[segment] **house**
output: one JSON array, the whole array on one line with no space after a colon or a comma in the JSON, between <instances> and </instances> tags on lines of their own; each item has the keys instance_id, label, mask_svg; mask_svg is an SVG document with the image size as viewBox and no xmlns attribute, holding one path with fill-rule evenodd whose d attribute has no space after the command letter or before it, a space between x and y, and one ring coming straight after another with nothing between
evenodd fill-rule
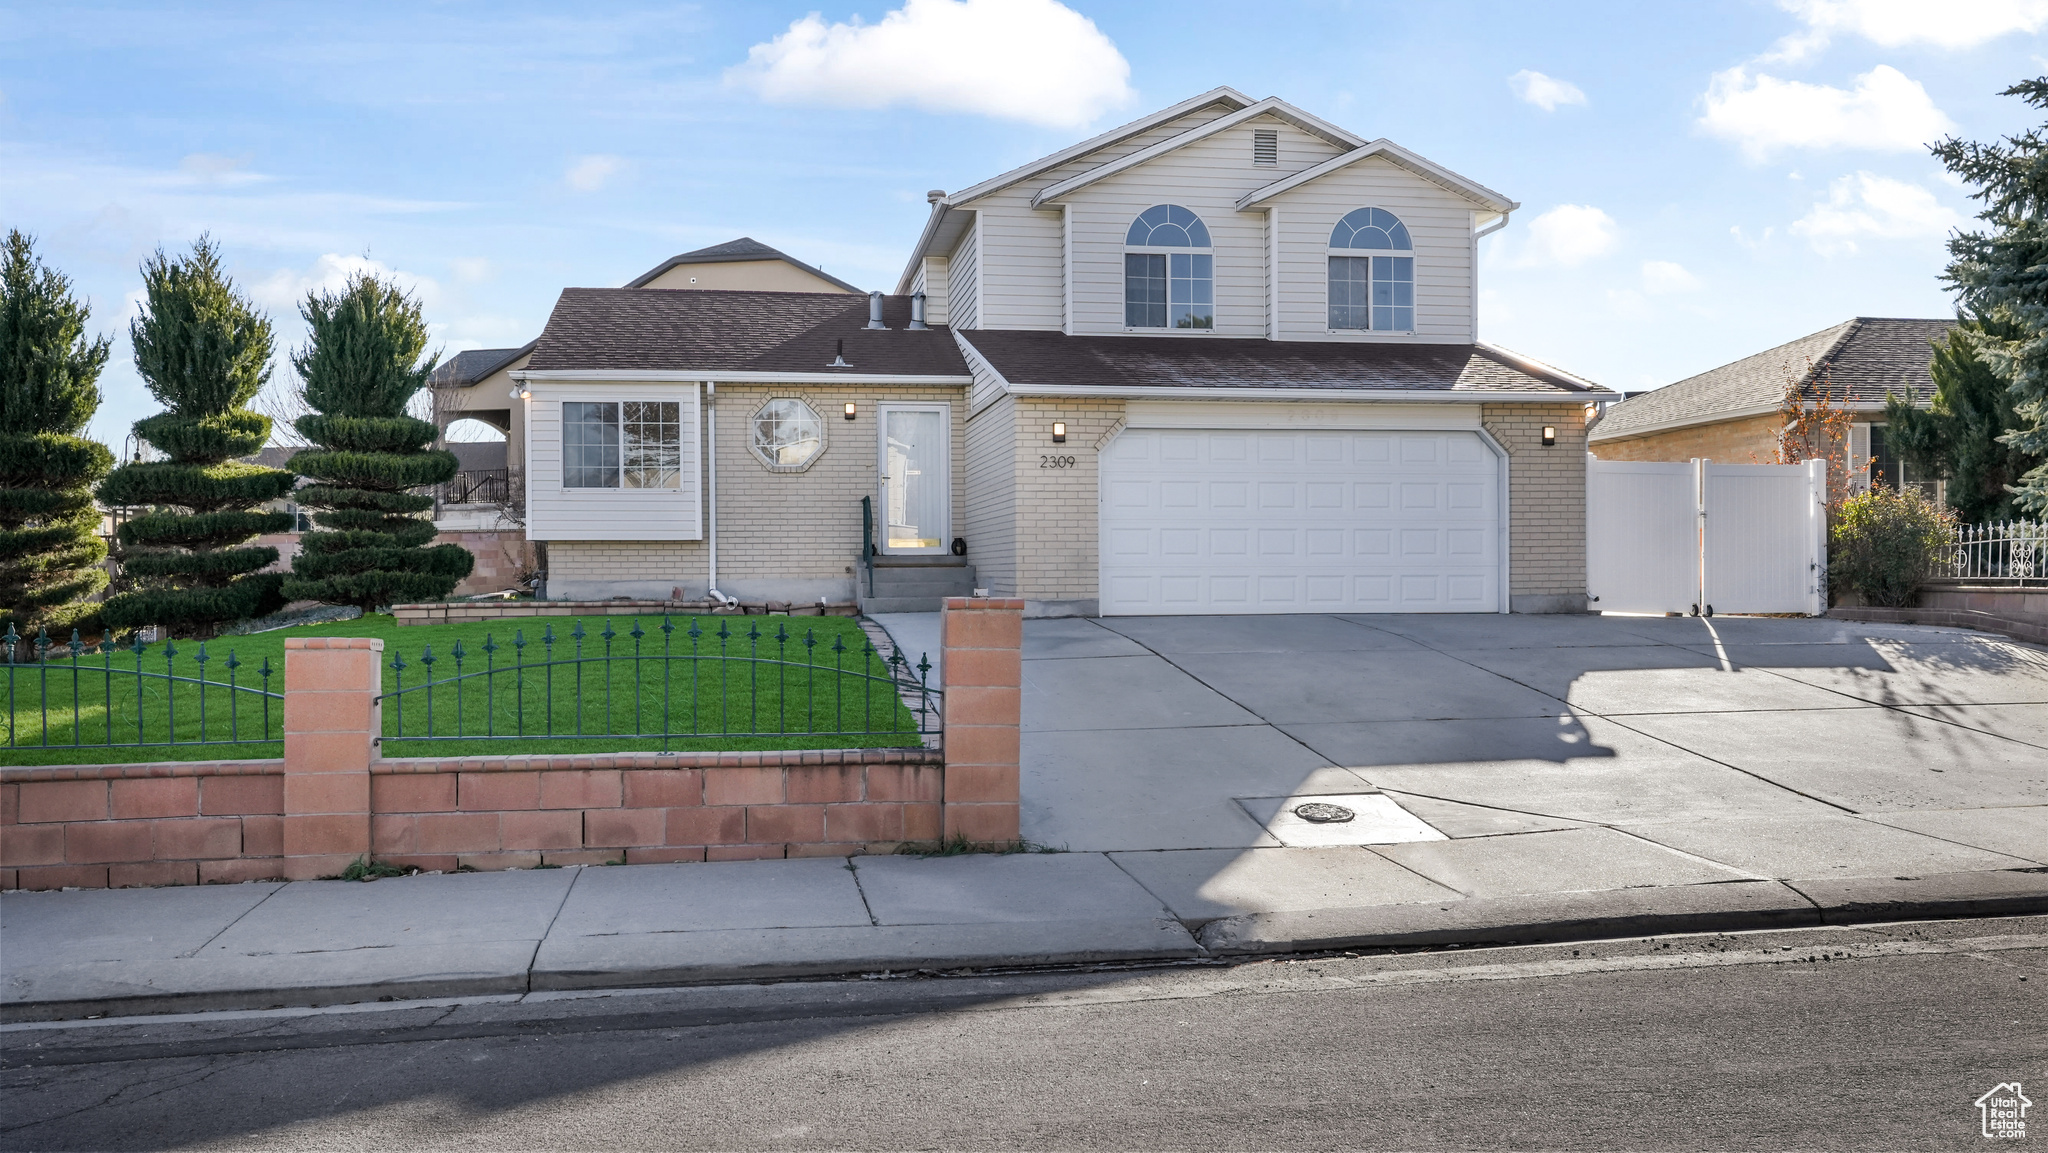
<instances>
[{"instance_id":1,"label":"house","mask_svg":"<svg viewBox=\"0 0 2048 1153\"><path fill-rule=\"evenodd\" d=\"M1850 487L1859 490L1875 477L1896 488L1915 485L1939 502L1941 482L1919 475L1886 448L1884 414L1888 394L1903 397L1924 408L1930 403L1935 386L1930 374L1931 344L1954 328L1953 320L1857 317L1816 333L1609 406L1593 426L1588 438L1590 451L1601 460L1682 461L1701 457L1725 463L1769 463L1776 458L1788 387L1796 386L1801 402L1811 407L1823 398L1850 416L1846 461Z\"/></svg>"},{"instance_id":2,"label":"house","mask_svg":"<svg viewBox=\"0 0 2048 1153\"><path fill-rule=\"evenodd\" d=\"M958 192L929 194L930 214L893 294L851 298L807 291L643 287L565 290L536 345L487 368L515 387L529 537L546 544L549 597L718 596L793 601L861 599L870 609L935 607L937 595L974 588L1025 599L1032 614L1584 611L1585 426L1612 391L1477 339L1477 242L1506 224L1517 203L1385 139L1369 140L1285 103L1218 88ZM499 388L480 375L477 394L495 407Z\"/></svg>"}]
</instances>

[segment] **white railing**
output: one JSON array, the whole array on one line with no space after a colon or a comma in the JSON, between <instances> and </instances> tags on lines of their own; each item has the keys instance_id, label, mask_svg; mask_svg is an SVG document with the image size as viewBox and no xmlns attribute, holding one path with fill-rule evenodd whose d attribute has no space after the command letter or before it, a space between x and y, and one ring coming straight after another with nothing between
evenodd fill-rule
<instances>
[{"instance_id":1,"label":"white railing","mask_svg":"<svg viewBox=\"0 0 2048 1153\"><path fill-rule=\"evenodd\" d=\"M1957 526L1947 577L1952 579L2009 581L2048 580L2048 521L2001 521Z\"/></svg>"}]
</instances>

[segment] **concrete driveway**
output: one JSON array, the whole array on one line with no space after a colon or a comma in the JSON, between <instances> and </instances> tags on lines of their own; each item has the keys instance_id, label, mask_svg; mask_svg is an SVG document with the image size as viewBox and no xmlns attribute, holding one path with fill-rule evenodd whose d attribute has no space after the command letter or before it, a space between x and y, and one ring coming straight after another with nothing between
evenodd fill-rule
<instances>
[{"instance_id":1,"label":"concrete driveway","mask_svg":"<svg viewBox=\"0 0 2048 1153\"><path fill-rule=\"evenodd\" d=\"M2048 653L1984 633L1819 619L1345 615L1034 620L1025 623L1023 829L1026 839L1070 849L1121 853L1187 849L1190 880L1266 855L1245 850L1339 843L1286 817L1295 797L1381 793L1453 844L1427 841L1375 851L1470 893L1512 887L1531 855L1511 852L1491 878L1479 838L1528 835L1556 850L1536 857L1608 862L1648 884L1662 867L1713 862L1755 877L1825 877L2023 867L2048 860Z\"/></svg>"}]
</instances>

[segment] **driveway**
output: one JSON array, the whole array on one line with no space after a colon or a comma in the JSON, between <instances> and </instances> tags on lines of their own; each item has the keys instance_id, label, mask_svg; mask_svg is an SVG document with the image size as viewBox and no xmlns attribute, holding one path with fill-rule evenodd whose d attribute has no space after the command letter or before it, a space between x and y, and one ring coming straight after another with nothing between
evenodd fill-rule
<instances>
[{"instance_id":1,"label":"driveway","mask_svg":"<svg viewBox=\"0 0 2048 1153\"><path fill-rule=\"evenodd\" d=\"M1951 872L2048 864L2048 651L1962 630L1811 619L1473 615L1035 619L1024 626L1023 836L1078 851L1208 850L1216 869L1265 855L1244 850L1344 843L1345 828L1310 828L1288 815L1299 796L1380 794L1425 823L1422 842L1375 851L1470 893L1512 887L1533 858L1523 850L1501 857L1502 875L1486 876L1492 847L1457 843L1507 836L1556 860L1611 861L1649 878L1661 866L1711 861L1751 876L1799 877Z\"/></svg>"}]
</instances>

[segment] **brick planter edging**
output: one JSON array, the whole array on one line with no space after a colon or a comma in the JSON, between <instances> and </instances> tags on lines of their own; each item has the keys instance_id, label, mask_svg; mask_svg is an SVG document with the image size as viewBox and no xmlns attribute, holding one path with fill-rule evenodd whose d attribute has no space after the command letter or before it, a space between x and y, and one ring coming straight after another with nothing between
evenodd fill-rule
<instances>
[{"instance_id":1,"label":"brick planter edging","mask_svg":"<svg viewBox=\"0 0 2048 1153\"><path fill-rule=\"evenodd\" d=\"M1963 628L2001 633L2024 642L2048 645L2048 622L2013 618L1971 609L1922 608L1839 607L1830 610L1828 616L1840 619L1878 623L1916 624Z\"/></svg>"}]
</instances>

